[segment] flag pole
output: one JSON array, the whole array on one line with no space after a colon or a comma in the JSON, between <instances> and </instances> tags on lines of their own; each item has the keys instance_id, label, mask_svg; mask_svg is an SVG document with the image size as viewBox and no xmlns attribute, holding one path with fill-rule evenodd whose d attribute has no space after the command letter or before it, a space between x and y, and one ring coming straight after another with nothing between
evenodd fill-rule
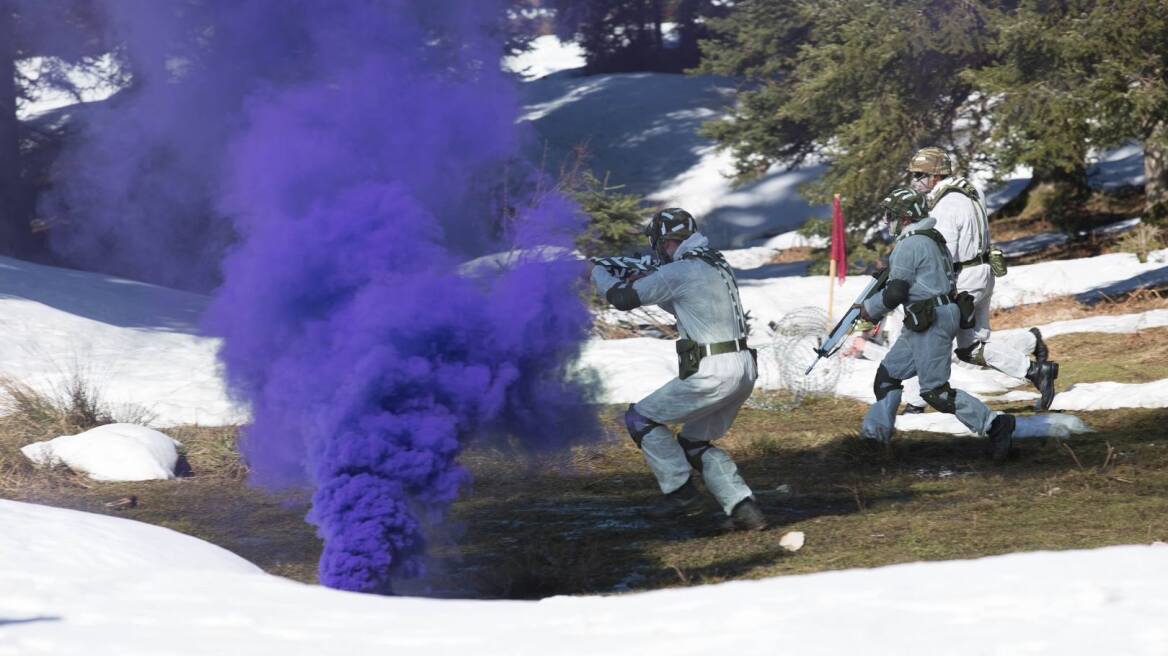
<instances>
[{"instance_id":1,"label":"flag pole","mask_svg":"<svg viewBox=\"0 0 1168 656\"><path fill-rule=\"evenodd\" d=\"M829 290L827 306L827 314L828 318L827 325L832 327L833 323L833 307L835 280L837 273L837 264L834 257L830 260L829 267Z\"/></svg>"}]
</instances>

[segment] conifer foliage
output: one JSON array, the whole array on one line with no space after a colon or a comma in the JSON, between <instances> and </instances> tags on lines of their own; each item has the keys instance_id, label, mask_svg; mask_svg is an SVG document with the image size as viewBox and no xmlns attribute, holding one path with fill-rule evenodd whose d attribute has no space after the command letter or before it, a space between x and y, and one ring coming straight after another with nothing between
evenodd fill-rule
<instances>
[{"instance_id":1,"label":"conifer foliage","mask_svg":"<svg viewBox=\"0 0 1168 656\"><path fill-rule=\"evenodd\" d=\"M703 72L735 76L744 81L730 117L706 125L707 134L734 153L739 177L749 180L776 164L795 165L812 156L825 158L829 172L807 190L812 199L825 203L832 193L842 193L856 216L865 214L886 188L899 180L910 152L923 145L938 145L956 154L960 170L975 162L1004 174L1021 165L1033 168L1036 183L1056 182L1059 196L1075 202L1086 189L1086 167L1093 153L1134 140L1144 144L1149 213L1163 212L1168 194L1165 159L1168 148L1168 82L1168 5L1159 0L909 0L877 3L864 0L742 0L727 17L710 21L711 38L703 42Z\"/></svg>"}]
</instances>

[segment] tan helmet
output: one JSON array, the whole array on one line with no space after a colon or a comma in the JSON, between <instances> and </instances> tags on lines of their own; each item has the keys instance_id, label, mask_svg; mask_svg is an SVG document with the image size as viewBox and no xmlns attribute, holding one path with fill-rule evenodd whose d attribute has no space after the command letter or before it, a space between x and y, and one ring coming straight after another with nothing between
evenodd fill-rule
<instances>
[{"instance_id":1,"label":"tan helmet","mask_svg":"<svg viewBox=\"0 0 1168 656\"><path fill-rule=\"evenodd\" d=\"M936 147L926 147L917 151L911 159L907 171L914 173L923 173L931 175L948 176L952 174L952 164L950 159L944 151Z\"/></svg>"}]
</instances>

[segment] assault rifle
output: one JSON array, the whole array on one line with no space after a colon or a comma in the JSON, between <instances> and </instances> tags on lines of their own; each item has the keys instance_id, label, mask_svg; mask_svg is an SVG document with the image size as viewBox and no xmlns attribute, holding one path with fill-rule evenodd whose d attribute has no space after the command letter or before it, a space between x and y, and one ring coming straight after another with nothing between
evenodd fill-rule
<instances>
[{"instance_id":1,"label":"assault rifle","mask_svg":"<svg viewBox=\"0 0 1168 656\"><path fill-rule=\"evenodd\" d=\"M825 337L821 339L819 347L812 349L817 353L817 357L811 364L805 373L807 376L821 359L831 357L842 347L843 341L851 332L855 322L860 316L860 309L854 305L862 304L881 290L887 284L889 268L885 268L873 276L873 279L858 297L854 304Z\"/></svg>"},{"instance_id":2,"label":"assault rifle","mask_svg":"<svg viewBox=\"0 0 1168 656\"><path fill-rule=\"evenodd\" d=\"M589 257L589 262L603 267L611 274L623 282L633 276L643 275L656 270L659 266L650 256L646 255L638 258L625 256L603 257Z\"/></svg>"}]
</instances>

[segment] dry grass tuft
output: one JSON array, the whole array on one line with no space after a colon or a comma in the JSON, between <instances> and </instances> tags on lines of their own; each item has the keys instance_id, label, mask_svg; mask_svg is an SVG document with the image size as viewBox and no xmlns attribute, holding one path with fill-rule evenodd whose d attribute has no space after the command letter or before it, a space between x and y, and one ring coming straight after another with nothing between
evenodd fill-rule
<instances>
[{"instance_id":1,"label":"dry grass tuft","mask_svg":"<svg viewBox=\"0 0 1168 656\"><path fill-rule=\"evenodd\" d=\"M53 393L45 393L10 378L0 378L0 492L9 493L17 488L46 487L54 489L62 487L89 487L90 483L74 474L61 464L37 469L20 451L22 446L64 435L77 434L102 425L121 422L147 424L153 420L153 414L137 406L113 407L103 401L98 391L80 375L75 375Z\"/></svg>"},{"instance_id":2,"label":"dry grass tuft","mask_svg":"<svg viewBox=\"0 0 1168 656\"><path fill-rule=\"evenodd\" d=\"M181 426L166 430L169 435L183 444L183 450L194 476L205 477L215 477L235 481L245 481L250 470L241 457L238 446L240 426L218 426L214 427L194 426Z\"/></svg>"},{"instance_id":3,"label":"dry grass tuft","mask_svg":"<svg viewBox=\"0 0 1168 656\"><path fill-rule=\"evenodd\" d=\"M991 325L996 329L1020 328L1036 326L1057 321L1103 316L1109 316L1145 312L1151 310L1168 308L1168 298L1154 290L1140 290L1124 297L1088 305L1078 302L1074 296L1064 296L1037 303L1015 306L1010 308L994 310L991 317Z\"/></svg>"}]
</instances>

